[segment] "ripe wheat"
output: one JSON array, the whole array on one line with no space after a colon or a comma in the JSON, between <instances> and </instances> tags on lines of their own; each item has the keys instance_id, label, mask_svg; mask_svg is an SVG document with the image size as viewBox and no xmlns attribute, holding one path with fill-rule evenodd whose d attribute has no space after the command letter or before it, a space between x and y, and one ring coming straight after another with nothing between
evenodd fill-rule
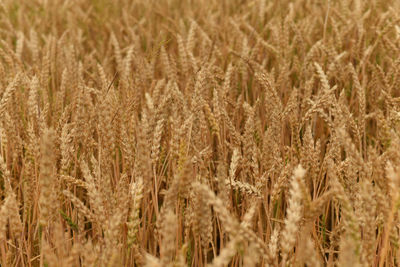
<instances>
[{"instance_id":1,"label":"ripe wheat","mask_svg":"<svg viewBox=\"0 0 400 267\"><path fill-rule=\"evenodd\" d=\"M400 32L400 0L244 0L95 0L1 0L0 8L0 266L396 266L400 265Z\"/></svg>"}]
</instances>

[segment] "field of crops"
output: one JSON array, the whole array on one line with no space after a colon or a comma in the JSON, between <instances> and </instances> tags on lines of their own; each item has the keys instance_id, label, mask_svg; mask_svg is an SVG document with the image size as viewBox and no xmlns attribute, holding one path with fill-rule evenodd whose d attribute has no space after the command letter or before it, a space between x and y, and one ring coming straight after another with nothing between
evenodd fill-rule
<instances>
[{"instance_id":1,"label":"field of crops","mask_svg":"<svg viewBox=\"0 0 400 267\"><path fill-rule=\"evenodd\" d=\"M0 9L0 266L44 267L97 266L161 266L172 267L195 266L283 266L400 266L400 0L1 0Z\"/></svg>"}]
</instances>

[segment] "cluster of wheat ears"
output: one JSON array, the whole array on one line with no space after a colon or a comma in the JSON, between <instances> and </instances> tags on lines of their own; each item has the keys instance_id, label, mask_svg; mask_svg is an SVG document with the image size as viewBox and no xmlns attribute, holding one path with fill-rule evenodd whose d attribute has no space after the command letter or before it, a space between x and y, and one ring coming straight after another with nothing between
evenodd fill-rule
<instances>
[{"instance_id":1,"label":"cluster of wheat ears","mask_svg":"<svg viewBox=\"0 0 400 267\"><path fill-rule=\"evenodd\" d=\"M0 266L305 266L397 266L400 262L400 0L135 0L1 0L0 8Z\"/></svg>"}]
</instances>

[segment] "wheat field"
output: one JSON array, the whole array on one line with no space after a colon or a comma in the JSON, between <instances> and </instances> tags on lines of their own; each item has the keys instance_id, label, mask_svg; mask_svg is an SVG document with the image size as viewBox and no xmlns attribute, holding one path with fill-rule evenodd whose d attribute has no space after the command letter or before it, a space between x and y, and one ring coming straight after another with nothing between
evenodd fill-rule
<instances>
[{"instance_id":1,"label":"wheat field","mask_svg":"<svg viewBox=\"0 0 400 267\"><path fill-rule=\"evenodd\" d=\"M0 266L44 267L95 266L216 266L380 266L400 266L400 0L20 0L1 0L0 7Z\"/></svg>"}]
</instances>

